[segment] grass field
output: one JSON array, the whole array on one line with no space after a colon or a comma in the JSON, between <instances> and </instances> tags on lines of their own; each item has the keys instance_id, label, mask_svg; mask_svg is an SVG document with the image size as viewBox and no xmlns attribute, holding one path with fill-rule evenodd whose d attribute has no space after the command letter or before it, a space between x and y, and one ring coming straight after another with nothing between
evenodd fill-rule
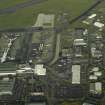
<instances>
[{"instance_id":1,"label":"grass field","mask_svg":"<svg viewBox=\"0 0 105 105\"><path fill-rule=\"evenodd\" d=\"M96 0L61 0L63 1L59 0L44 0L46 1L39 4L34 5L30 7L26 8L20 10L20 9L14 13L8 14L0 15L0 28L6 28L23 27L32 26L34 24L38 13L44 12L45 13L53 13L57 15L63 11L63 12L67 12L70 13L70 19L75 18L73 17L77 16L91 6L95 1ZM20 3L22 2L29 1L27 0L6 0L4 1L0 1L1 2L0 5L0 9L2 8L15 6L15 5ZM7 2L9 3L6 3Z\"/></svg>"},{"instance_id":2,"label":"grass field","mask_svg":"<svg viewBox=\"0 0 105 105\"><path fill-rule=\"evenodd\" d=\"M10 7L16 5L20 3L23 3L30 0L1 0L0 3L0 9Z\"/></svg>"}]
</instances>

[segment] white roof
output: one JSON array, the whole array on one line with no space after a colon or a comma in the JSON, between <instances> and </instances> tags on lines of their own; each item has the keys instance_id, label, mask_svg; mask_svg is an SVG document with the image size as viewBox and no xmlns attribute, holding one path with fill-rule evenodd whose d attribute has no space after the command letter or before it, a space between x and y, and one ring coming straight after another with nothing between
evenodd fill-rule
<instances>
[{"instance_id":1,"label":"white roof","mask_svg":"<svg viewBox=\"0 0 105 105\"><path fill-rule=\"evenodd\" d=\"M43 97L44 93L45 92L32 92L31 95L37 95L35 96L42 95Z\"/></svg>"},{"instance_id":2,"label":"white roof","mask_svg":"<svg viewBox=\"0 0 105 105\"><path fill-rule=\"evenodd\" d=\"M32 70L32 68L30 67L25 67L20 69L24 70Z\"/></svg>"},{"instance_id":3,"label":"white roof","mask_svg":"<svg viewBox=\"0 0 105 105\"><path fill-rule=\"evenodd\" d=\"M3 80L4 81L9 81L9 78L8 77L4 77Z\"/></svg>"},{"instance_id":4,"label":"white roof","mask_svg":"<svg viewBox=\"0 0 105 105\"><path fill-rule=\"evenodd\" d=\"M85 39L75 39L74 41L74 45L86 45L85 41L83 40Z\"/></svg>"},{"instance_id":5,"label":"white roof","mask_svg":"<svg viewBox=\"0 0 105 105\"><path fill-rule=\"evenodd\" d=\"M26 71L27 70L19 69L21 70L16 70L16 73L19 74L20 74Z\"/></svg>"},{"instance_id":6,"label":"white roof","mask_svg":"<svg viewBox=\"0 0 105 105\"><path fill-rule=\"evenodd\" d=\"M91 80L97 80L98 78L98 77L94 75L90 75L89 78Z\"/></svg>"},{"instance_id":7,"label":"white roof","mask_svg":"<svg viewBox=\"0 0 105 105\"><path fill-rule=\"evenodd\" d=\"M37 64L39 65L35 65L34 73L38 75L46 75L46 68L43 67L43 64Z\"/></svg>"},{"instance_id":8,"label":"white roof","mask_svg":"<svg viewBox=\"0 0 105 105\"><path fill-rule=\"evenodd\" d=\"M10 91L6 91L4 92L3 90L1 93L0 91L0 95L6 95L4 94L12 95L12 92Z\"/></svg>"},{"instance_id":9,"label":"white roof","mask_svg":"<svg viewBox=\"0 0 105 105\"><path fill-rule=\"evenodd\" d=\"M96 50L97 49L93 47L92 46L91 51L92 56L96 55L94 54Z\"/></svg>"},{"instance_id":10,"label":"white roof","mask_svg":"<svg viewBox=\"0 0 105 105\"><path fill-rule=\"evenodd\" d=\"M100 71L98 72L94 72L94 75L97 76L102 76L102 72Z\"/></svg>"},{"instance_id":11,"label":"white roof","mask_svg":"<svg viewBox=\"0 0 105 105\"><path fill-rule=\"evenodd\" d=\"M0 76L12 75L16 75L16 73L0 73Z\"/></svg>"},{"instance_id":12,"label":"white roof","mask_svg":"<svg viewBox=\"0 0 105 105\"><path fill-rule=\"evenodd\" d=\"M100 35L99 33L96 37L97 39L101 39L102 37L101 33Z\"/></svg>"},{"instance_id":13,"label":"white roof","mask_svg":"<svg viewBox=\"0 0 105 105\"><path fill-rule=\"evenodd\" d=\"M7 47L3 54L1 58L1 63L5 62L9 51L12 44L12 40L10 40L10 42L8 44L8 49Z\"/></svg>"},{"instance_id":14,"label":"white roof","mask_svg":"<svg viewBox=\"0 0 105 105\"><path fill-rule=\"evenodd\" d=\"M91 70L94 71L99 71L99 67L95 67Z\"/></svg>"},{"instance_id":15,"label":"white roof","mask_svg":"<svg viewBox=\"0 0 105 105\"><path fill-rule=\"evenodd\" d=\"M84 39L75 39L75 41L84 41Z\"/></svg>"},{"instance_id":16,"label":"white roof","mask_svg":"<svg viewBox=\"0 0 105 105\"><path fill-rule=\"evenodd\" d=\"M100 82L96 82L95 84L95 88L97 93L101 93L102 91L102 83Z\"/></svg>"},{"instance_id":17,"label":"white roof","mask_svg":"<svg viewBox=\"0 0 105 105\"><path fill-rule=\"evenodd\" d=\"M83 21L83 23L88 25L91 24L87 21Z\"/></svg>"},{"instance_id":18,"label":"white roof","mask_svg":"<svg viewBox=\"0 0 105 105\"><path fill-rule=\"evenodd\" d=\"M91 19L97 16L97 14L93 14L88 17L90 19Z\"/></svg>"},{"instance_id":19,"label":"white roof","mask_svg":"<svg viewBox=\"0 0 105 105\"><path fill-rule=\"evenodd\" d=\"M78 53L79 54L75 54L76 57L82 57L82 54Z\"/></svg>"},{"instance_id":20,"label":"white roof","mask_svg":"<svg viewBox=\"0 0 105 105\"><path fill-rule=\"evenodd\" d=\"M80 84L80 68L81 70L80 66L81 65L72 65L72 84Z\"/></svg>"},{"instance_id":21,"label":"white roof","mask_svg":"<svg viewBox=\"0 0 105 105\"><path fill-rule=\"evenodd\" d=\"M102 92L102 83L101 82L98 82L94 83L90 83L90 92L97 94L101 94Z\"/></svg>"},{"instance_id":22,"label":"white roof","mask_svg":"<svg viewBox=\"0 0 105 105\"><path fill-rule=\"evenodd\" d=\"M85 29L84 33L83 31L83 35L84 35L88 34L88 29Z\"/></svg>"},{"instance_id":23,"label":"white roof","mask_svg":"<svg viewBox=\"0 0 105 105\"><path fill-rule=\"evenodd\" d=\"M99 22L95 22L94 25L95 26L99 28L103 28L104 26L104 24Z\"/></svg>"}]
</instances>

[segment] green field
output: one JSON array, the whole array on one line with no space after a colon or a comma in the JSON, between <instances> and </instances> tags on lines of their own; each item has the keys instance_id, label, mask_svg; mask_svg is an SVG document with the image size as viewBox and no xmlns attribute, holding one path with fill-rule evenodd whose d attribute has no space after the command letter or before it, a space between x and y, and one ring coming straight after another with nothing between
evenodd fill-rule
<instances>
[{"instance_id":1,"label":"green field","mask_svg":"<svg viewBox=\"0 0 105 105\"><path fill-rule=\"evenodd\" d=\"M59 0L46 0L46 1L39 4L36 4L32 6L17 10L15 13L0 15L0 28L6 28L23 27L32 26L35 22L36 18L39 12L40 13L52 13L56 14L56 17L59 13L64 12L66 12L70 14L70 19L71 19L77 16L91 6L95 1L96 0L61 0L63 1ZM22 2L22 3L26 1L30 1L28 0L7 0L3 1L0 1L1 2L0 5L0 10L2 7L2 9L6 7L11 7ZM7 2L9 3L6 3Z\"/></svg>"},{"instance_id":2,"label":"green field","mask_svg":"<svg viewBox=\"0 0 105 105\"><path fill-rule=\"evenodd\" d=\"M0 2L1 2L0 5L0 9L10 7L16 5L20 3L23 3L30 0L3 0L1 1Z\"/></svg>"}]
</instances>

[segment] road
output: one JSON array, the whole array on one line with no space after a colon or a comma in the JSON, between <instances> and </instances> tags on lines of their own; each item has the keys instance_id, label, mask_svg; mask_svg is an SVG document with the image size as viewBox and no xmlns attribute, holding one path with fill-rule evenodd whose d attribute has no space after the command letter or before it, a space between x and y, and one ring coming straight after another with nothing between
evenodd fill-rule
<instances>
[{"instance_id":1,"label":"road","mask_svg":"<svg viewBox=\"0 0 105 105\"><path fill-rule=\"evenodd\" d=\"M49 65L52 65L58 60L59 56L60 48L61 38L61 34L57 34L56 42L55 49L55 53L53 58Z\"/></svg>"}]
</instances>

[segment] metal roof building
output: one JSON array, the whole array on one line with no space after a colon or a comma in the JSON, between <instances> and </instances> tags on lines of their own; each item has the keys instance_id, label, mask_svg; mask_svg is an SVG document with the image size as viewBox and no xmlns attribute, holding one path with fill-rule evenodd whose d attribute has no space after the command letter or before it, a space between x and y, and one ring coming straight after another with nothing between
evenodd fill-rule
<instances>
[{"instance_id":1,"label":"metal roof building","mask_svg":"<svg viewBox=\"0 0 105 105\"><path fill-rule=\"evenodd\" d=\"M97 82L95 83L90 83L90 93L97 94L102 94L102 83L101 82Z\"/></svg>"},{"instance_id":2,"label":"metal roof building","mask_svg":"<svg viewBox=\"0 0 105 105\"><path fill-rule=\"evenodd\" d=\"M3 80L0 80L0 96L3 95L12 95L13 87L14 85L14 81L12 80L7 79L9 78L3 78Z\"/></svg>"},{"instance_id":3,"label":"metal roof building","mask_svg":"<svg viewBox=\"0 0 105 105\"><path fill-rule=\"evenodd\" d=\"M46 75L46 68L43 67L43 64L39 64L35 65L34 73L38 75Z\"/></svg>"},{"instance_id":4,"label":"metal roof building","mask_svg":"<svg viewBox=\"0 0 105 105\"><path fill-rule=\"evenodd\" d=\"M87 17L90 19L95 18L97 15L98 14L91 14L91 15Z\"/></svg>"},{"instance_id":5,"label":"metal roof building","mask_svg":"<svg viewBox=\"0 0 105 105\"><path fill-rule=\"evenodd\" d=\"M84 39L75 39L74 42L74 46L83 46L87 45L87 44Z\"/></svg>"},{"instance_id":6,"label":"metal roof building","mask_svg":"<svg viewBox=\"0 0 105 105\"><path fill-rule=\"evenodd\" d=\"M72 84L80 84L80 69L81 69L80 65L72 65Z\"/></svg>"},{"instance_id":7,"label":"metal roof building","mask_svg":"<svg viewBox=\"0 0 105 105\"><path fill-rule=\"evenodd\" d=\"M104 26L104 24L99 22L95 22L94 25L95 26L99 28L103 28Z\"/></svg>"}]
</instances>

